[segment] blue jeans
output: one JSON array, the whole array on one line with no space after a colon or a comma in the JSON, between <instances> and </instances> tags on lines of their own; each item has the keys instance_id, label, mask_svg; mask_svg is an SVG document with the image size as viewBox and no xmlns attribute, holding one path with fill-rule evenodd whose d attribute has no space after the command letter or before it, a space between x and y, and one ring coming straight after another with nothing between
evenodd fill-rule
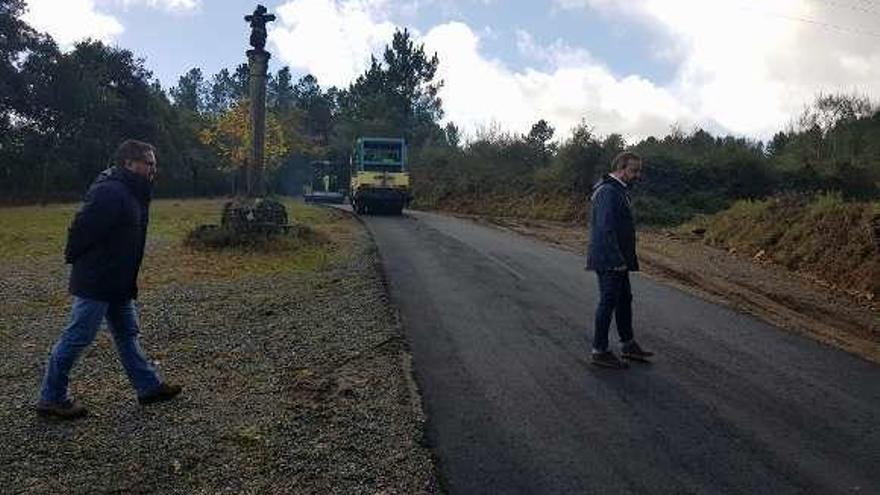
<instances>
[{"instance_id":1,"label":"blue jeans","mask_svg":"<svg viewBox=\"0 0 880 495\"><path fill-rule=\"evenodd\" d=\"M617 329L621 342L627 342L633 339L632 316L632 294L628 271L597 271L600 295L599 303L595 316L595 327L592 348L597 351L607 351L609 347L609 333L612 317L616 319Z\"/></svg>"},{"instance_id":2,"label":"blue jeans","mask_svg":"<svg viewBox=\"0 0 880 495\"><path fill-rule=\"evenodd\" d=\"M74 297L70 322L52 350L42 384L40 399L46 402L61 402L68 398L69 373L83 351L93 342L102 322L106 318L109 329L112 334L119 357L131 383L140 397L153 391L160 385L161 381L155 369L145 356L139 342L139 330L137 313L134 301L130 300L119 303L110 303L79 297Z\"/></svg>"}]
</instances>

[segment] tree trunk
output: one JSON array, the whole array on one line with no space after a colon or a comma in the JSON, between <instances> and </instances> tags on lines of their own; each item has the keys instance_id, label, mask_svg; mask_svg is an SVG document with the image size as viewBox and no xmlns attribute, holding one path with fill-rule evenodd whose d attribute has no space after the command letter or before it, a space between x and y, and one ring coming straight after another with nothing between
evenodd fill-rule
<instances>
[{"instance_id":1,"label":"tree trunk","mask_svg":"<svg viewBox=\"0 0 880 495\"><path fill-rule=\"evenodd\" d=\"M48 203L48 174L49 162L48 157L43 160L42 169L42 173L40 195L40 204L44 206Z\"/></svg>"},{"instance_id":2,"label":"tree trunk","mask_svg":"<svg viewBox=\"0 0 880 495\"><path fill-rule=\"evenodd\" d=\"M192 193L193 197L199 197L199 180L198 167L191 163L190 162L190 167L192 179Z\"/></svg>"}]
</instances>

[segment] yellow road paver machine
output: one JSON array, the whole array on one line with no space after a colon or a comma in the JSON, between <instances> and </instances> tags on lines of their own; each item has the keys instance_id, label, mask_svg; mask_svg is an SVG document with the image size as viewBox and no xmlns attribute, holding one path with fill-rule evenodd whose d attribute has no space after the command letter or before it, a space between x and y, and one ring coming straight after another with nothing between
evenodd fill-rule
<instances>
[{"instance_id":1,"label":"yellow road paver machine","mask_svg":"<svg viewBox=\"0 0 880 495\"><path fill-rule=\"evenodd\" d=\"M378 138L360 137L355 142L351 158L351 168L350 201L357 214L378 213L400 214L412 199L409 174L406 169L407 148L405 140L401 138Z\"/></svg>"}]
</instances>

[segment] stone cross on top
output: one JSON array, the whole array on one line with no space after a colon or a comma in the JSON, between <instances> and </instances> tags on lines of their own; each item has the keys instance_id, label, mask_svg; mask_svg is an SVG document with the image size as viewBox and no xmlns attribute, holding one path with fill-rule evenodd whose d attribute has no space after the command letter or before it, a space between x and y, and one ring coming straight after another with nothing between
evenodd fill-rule
<instances>
[{"instance_id":1,"label":"stone cross on top","mask_svg":"<svg viewBox=\"0 0 880 495\"><path fill-rule=\"evenodd\" d=\"M274 21L277 17L272 14L267 14L267 10L262 4L257 6L253 14L245 16L244 20L250 23L252 30L250 37L250 43L257 51L264 51L267 36L266 23Z\"/></svg>"}]
</instances>

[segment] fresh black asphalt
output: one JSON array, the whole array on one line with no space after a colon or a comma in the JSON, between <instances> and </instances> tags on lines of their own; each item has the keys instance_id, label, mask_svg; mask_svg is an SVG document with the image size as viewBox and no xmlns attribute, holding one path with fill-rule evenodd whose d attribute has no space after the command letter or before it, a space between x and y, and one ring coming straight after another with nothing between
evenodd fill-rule
<instances>
[{"instance_id":1,"label":"fresh black asphalt","mask_svg":"<svg viewBox=\"0 0 880 495\"><path fill-rule=\"evenodd\" d=\"M365 223L376 240L395 304L399 305L428 419L426 438L435 453L444 487L450 494L687 494L880 494L880 366L876 365L639 276L634 276L636 336L645 347L658 352L653 364L635 364L628 370L598 369L588 364L589 337L597 293L596 275L584 271L581 257L516 234L441 215L410 211L406 216L364 216Z\"/></svg>"}]
</instances>

